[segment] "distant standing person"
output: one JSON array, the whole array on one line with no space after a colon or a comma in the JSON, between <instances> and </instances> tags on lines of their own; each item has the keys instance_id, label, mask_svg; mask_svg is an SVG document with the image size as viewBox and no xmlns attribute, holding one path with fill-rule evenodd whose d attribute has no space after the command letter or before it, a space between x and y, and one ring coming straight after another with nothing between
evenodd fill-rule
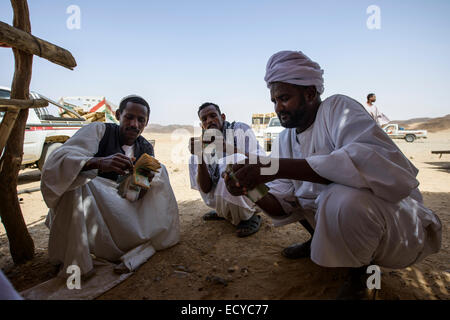
<instances>
[{"instance_id":1,"label":"distant standing person","mask_svg":"<svg viewBox=\"0 0 450 320\"><path fill-rule=\"evenodd\" d=\"M376 102L376 96L374 93L370 93L367 97L367 101L365 105L365 107L368 112L380 127L386 124L390 121L384 114L379 111L377 107L374 103Z\"/></svg>"}]
</instances>

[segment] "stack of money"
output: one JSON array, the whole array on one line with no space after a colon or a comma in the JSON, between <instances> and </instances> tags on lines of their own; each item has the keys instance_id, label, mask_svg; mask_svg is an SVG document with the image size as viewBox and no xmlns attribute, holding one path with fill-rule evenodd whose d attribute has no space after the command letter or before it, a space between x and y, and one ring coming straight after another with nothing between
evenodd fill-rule
<instances>
[{"instance_id":1,"label":"stack of money","mask_svg":"<svg viewBox=\"0 0 450 320\"><path fill-rule=\"evenodd\" d=\"M161 166L158 160L145 153L137 160L134 166L133 170L128 174L124 176L120 176L117 182L119 183L118 188L118 192L122 197L127 199L132 202L136 201L139 197L141 190L146 190L150 188L150 182L148 176L153 172L158 172Z\"/></svg>"}]
</instances>

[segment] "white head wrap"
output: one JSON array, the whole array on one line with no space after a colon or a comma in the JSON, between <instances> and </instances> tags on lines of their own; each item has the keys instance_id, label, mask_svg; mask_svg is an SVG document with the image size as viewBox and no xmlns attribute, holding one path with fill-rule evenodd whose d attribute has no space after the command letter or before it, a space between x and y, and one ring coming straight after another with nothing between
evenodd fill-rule
<instances>
[{"instance_id":1,"label":"white head wrap","mask_svg":"<svg viewBox=\"0 0 450 320\"><path fill-rule=\"evenodd\" d=\"M320 65L309 58L300 51L280 51L269 58L266 68L266 74L264 79L267 83L267 86L270 88L271 83L276 82L290 83L295 85L308 86L314 85L320 95L324 90L323 78L322 76L324 71L320 67Z\"/></svg>"},{"instance_id":2,"label":"white head wrap","mask_svg":"<svg viewBox=\"0 0 450 320\"><path fill-rule=\"evenodd\" d=\"M148 103L144 98L138 95L133 94L129 95L128 95L121 99L120 103L119 101L119 107L121 103L125 100L131 98L139 98L147 102ZM148 116L150 116L150 106L148 109L149 113Z\"/></svg>"}]
</instances>

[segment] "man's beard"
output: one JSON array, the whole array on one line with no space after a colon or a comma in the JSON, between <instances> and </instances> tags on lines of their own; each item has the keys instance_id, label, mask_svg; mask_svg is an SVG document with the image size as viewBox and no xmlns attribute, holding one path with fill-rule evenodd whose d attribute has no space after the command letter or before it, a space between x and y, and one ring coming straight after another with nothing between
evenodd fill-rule
<instances>
[{"instance_id":1,"label":"man's beard","mask_svg":"<svg viewBox=\"0 0 450 320\"><path fill-rule=\"evenodd\" d=\"M286 128L296 128L300 126L301 126L305 119L302 118L304 118L304 114L301 110L297 110L294 112L281 112L277 114L278 117L282 126ZM282 120L282 116L287 116L287 119Z\"/></svg>"}]
</instances>

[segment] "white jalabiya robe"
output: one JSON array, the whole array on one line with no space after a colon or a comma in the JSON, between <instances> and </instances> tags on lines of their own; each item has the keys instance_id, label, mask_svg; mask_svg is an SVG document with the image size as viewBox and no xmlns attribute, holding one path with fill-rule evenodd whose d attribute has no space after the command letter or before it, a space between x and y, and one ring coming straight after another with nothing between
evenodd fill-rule
<instances>
[{"instance_id":1,"label":"white jalabiya robe","mask_svg":"<svg viewBox=\"0 0 450 320\"><path fill-rule=\"evenodd\" d=\"M390 122L389 118L379 110L377 106L373 104L371 105L367 105L369 104L365 103L364 106L367 111L375 121L380 127Z\"/></svg>"},{"instance_id":2,"label":"white jalabiya robe","mask_svg":"<svg viewBox=\"0 0 450 320\"><path fill-rule=\"evenodd\" d=\"M15 289L0 269L0 300L23 300L23 299Z\"/></svg>"},{"instance_id":3,"label":"white jalabiya robe","mask_svg":"<svg viewBox=\"0 0 450 320\"><path fill-rule=\"evenodd\" d=\"M315 172L334 183L327 185L291 180L277 180L269 183L270 191L279 201L285 211L296 218L289 221L306 218L315 229L311 249L311 259L317 264L328 267L357 267L372 263L391 268L400 268L408 266L439 250L441 243L441 223L437 216L423 205L416 178L418 171L384 132L376 124L357 101L342 95L335 95L322 102L313 125L298 135L294 129L286 129L280 134L278 142L279 155L275 146L272 157L305 159Z\"/></svg>"},{"instance_id":4,"label":"white jalabiya robe","mask_svg":"<svg viewBox=\"0 0 450 320\"><path fill-rule=\"evenodd\" d=\"M225 184L223 178L220 178L216 186L207 194L202 192L197 182L198 166L199 160L197 156L192 155L189 162L189 169L191 188L199 191L205 204L216 211L219 216L223 217L236 226L240 221L244 221L250 219L257 209L254 203L246 197L242 196L237 197L230 194L227 189ZM250 127L244 123L236 122L234 128L233 133L236 138L239 150L245 150L246 153L265 155L265 153L258 143L256 137ZM242 155L236 154L223 158L219 159L219 171L221 175L224 172L228 163L234 163L246 158ZM244 137L246 135L249 139L246 144Z\"/></svg>"},{"instance_id":5,"label":"white jalabiya robe","mask_svg":"<svg viewBox=\"0 0 450 320\"><path fill-rule=\"evenodd\" d=\"M149 189L143 198L135 202L130 202L117 194L117 182L97 176L97 170L81 171L86 162L97 153L98 145L106 130L103 123L93 123L82 128L62 146L51 155L44 165L41 182L41 189L45 202L50 209L46 222L50 229L49 246L49 257L52 262L65 264L60 274L63 275L69 265L78 265L84 275L93 268L91 253L100 258L115 262L122 260L131 272L153 255L156 250L161 250L174 245L179 241L179 222L178 207L164 164L152 181Z\"/></svg>"}]
</instances>

